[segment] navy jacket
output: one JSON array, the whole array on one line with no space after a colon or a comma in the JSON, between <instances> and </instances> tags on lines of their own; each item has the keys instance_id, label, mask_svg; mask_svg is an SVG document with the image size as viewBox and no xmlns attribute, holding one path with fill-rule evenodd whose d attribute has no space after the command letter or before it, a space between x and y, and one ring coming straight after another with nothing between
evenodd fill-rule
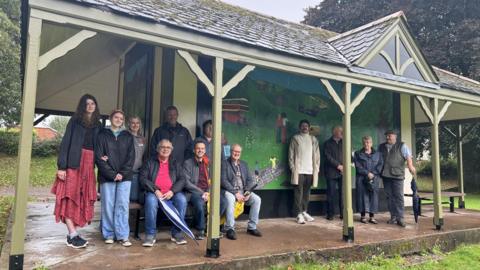
<instances>
[{"instance_id":1,"label":"navy jacket","mask_svg":"<svg viewBox=\"0 0 480 270\"><path fill-rule=\"evenodd\" d=\"M150 152L150 157L157 157L157 153L156 148L158 143L163 139L168 139L172 144L174 148L171 155L179 164L182 164L185 159L187 159L193 155L192 138L188 130L179 123L174 127L170 126L168 123L164 123L163 125L155 129L154 133L151 139Z\"/></svg>"},{"instance_id":2,"label":"navy jacket","mask_svg":"<svg viewBox=\"0 0 480 270\"><path fill-rule=\"evenodd\" d=\"M374 174L378 178L381 174L383 166L383 158L381 152L376 151L372 148L372 154L366 154L363 148L360 150L355 152L354 156L354 160L356 171L356 177L357 181L366 182L368 178L367 176L369 172Z\"/></svg>"},{"instance_id":3,"label":"navy jacket","mask_svg":"<svg viewBox=\"0 0 480 270\"><path fill-rule=\"evenodd\" d=\"M342 177L342 175L338 169L337 170L338 165L343 165L343 141L341 140L337 143L332 137L323 143L323 152L325 157L324 160L324 174L327 179L332 179Z\"/></svg>"},{"instance_id":4,"label":"navy jacket","mask_svg":"<svg viewBox=\"0 0 480 270\"><path fill-rule=\"evenodd\" d=\"M63 136L59 151L57 162L57 166L59 170L65 170L69 168L80 168L80 163L82 148L84 142L85 134L87 129L82 125L80 120L72 117L68 122L64 136ZM94 149L96 148L95 144L96 138L101 128L100 121L93 128Z\"/></svg>"},{"instance_id":5,"label":"navy jacket","mask_svg":"<svg viewBox=\"0 0 480 270\"><path fill-rule=\"evenodd\" d=\"M221 172L221 188L233 194L237 193L236 192L234 187L235 185L235 171L231 162L231 158L222 161ZM251 174L245 161L240 160L240 170L242 177L244 191L251 191L256 185L255 181Z\"/></svg>"}]
</instances>

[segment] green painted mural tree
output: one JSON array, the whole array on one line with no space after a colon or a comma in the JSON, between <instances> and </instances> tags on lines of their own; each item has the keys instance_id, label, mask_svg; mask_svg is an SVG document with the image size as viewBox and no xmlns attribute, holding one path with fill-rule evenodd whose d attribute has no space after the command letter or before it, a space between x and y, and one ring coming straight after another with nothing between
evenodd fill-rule
<instances>
[{"instance_id":1,"label":"green painted mural tree","mask_svg":"<svg viewBox=\"0 0 480 270\"><path fill-rule=\"evenodd\" d=\"M480 21L480 1L464 0L431 0L427 1L409 0L324 0L319 4L306 10L306 15L303 22L308 24L341 33L355 28L400 10L405 13L412 31L428 60L431 64L474 79L480 79Z\"/></svg>"},{"instance_id":2,"label":"green painted mural tree","mask_svg":"<svg viewBox=\"0 0 480 270\"><path fill-rule=\"evenodd\" d=\"M0 0L0 125L10 127L18 124L21 104L20 61L20 5L19 1L13 0Z\"/></svg>"}]
</instances>

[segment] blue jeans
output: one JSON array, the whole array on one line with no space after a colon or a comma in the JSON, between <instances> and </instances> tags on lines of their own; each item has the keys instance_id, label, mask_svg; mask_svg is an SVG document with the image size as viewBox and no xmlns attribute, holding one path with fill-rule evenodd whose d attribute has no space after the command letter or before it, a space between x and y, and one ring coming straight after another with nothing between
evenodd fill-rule
<instances>
[{"instance_id":1,"label":"blue jeans","mask_svg":"<svg viewBox=\"0 0 480 270\"><path fill-rule=\"evenodd\" d=\"M155 194L148 191L145 196L145 206L144 204L145 212L145 234L148 236L156 236L157 230L157 215L160 204ZM171 199L175 207L179 213L181 218L184 219L187 205L187 201L185 195L181 192L175 194ZM173 225L171 231L173 237L180 235L181 231L177 227Z\"/></svg>"},{"instance_id":2,"label":"blue jeans","mask_svg":"<svg viewBox=\"0 0 480 270\"><path fill-rule=\"evenodd\" d=\"M203 199L201 195L197 193L191 193L190 200L189 200L193 206L195 212L196 228L199 231L203 232L205 229L205 207L206 203Z\"/></svg>"},{"instance_id":3,"label":"blue jeans","mask_svg":"<svg viewBox=\"0 0 480 270\"><path fill-rule=\"evenodd\" d=\"M128 221L129 215L129 198L131 185L131 181L124 180L117 182L105 182L100 185L101 199L101 228L104 239L111 239L124 240L128 239L130 230Z\"/></svg>"},{"instance_id":4,"label":"blue jeans","mask_svg":"<svg viewBox=\"0 0 480 270\"><path fill-rule=\"evenodd\" d=\"M244 205L251 206L249 214L249 219L247 229L252 230L256 229L258 223L261 204L261 199L259 196L252 192L248 201L246 201ZM227 202L226 213L226 222L224 228L226 229L224 230L235 229L235 221L234 214L235 204L236 200L235 195L230 192L226 191L225 196Z\"/></svg>"}]
</instances>

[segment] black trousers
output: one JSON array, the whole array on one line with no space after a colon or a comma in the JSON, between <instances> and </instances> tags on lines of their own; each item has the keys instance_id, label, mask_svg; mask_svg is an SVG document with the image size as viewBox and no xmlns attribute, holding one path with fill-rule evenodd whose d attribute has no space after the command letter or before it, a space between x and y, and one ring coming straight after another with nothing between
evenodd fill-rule
<instances>
[{"instance_id":1,"label":"black trousers","mask_svg":"<svg viewBox=\"0 0 480 270\"><path fill-rule=\"evenodd\" d=\"M298 185L295 186L294 191L294 208L293 210L296 215L308 210L308 206L310 197L310 193L313 180L313 175L301 174L299 174L298 179Z\"/></svg>"},{"instance_id":2,"label":"black trousers","mask_svg":"<svg viewBox=\"0 0 480 270\"><path fill-rule=\"evenodd\" d=\"M339 178L328 178L326 179L327 183L327 216L332 218L335 214L335 202L336 192L335 192L338 186L338 203L340 215L343 216L343 208L342 187L342 177L337 177Z\"/></svg>"}]
</instances>

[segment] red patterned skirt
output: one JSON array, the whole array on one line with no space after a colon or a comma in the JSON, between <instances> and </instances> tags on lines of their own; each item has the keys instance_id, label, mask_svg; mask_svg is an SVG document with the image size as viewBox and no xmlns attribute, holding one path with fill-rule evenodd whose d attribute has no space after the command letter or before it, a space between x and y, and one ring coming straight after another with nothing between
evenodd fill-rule
<instances>
[{"instance_id":1,"label":"red patterned skirt","mask_svg":"<svg viewBox=\"0 0 480 270\"><path fill-rule=\"evenodd\" d=\"M97 198L96 183L94 169L94 153L92 150L82 149L80 165L80 168L66 170L66 179L62 180L57 177L53 186L51 192L56 195L56 199L54 213L57 224L61 220L64 224L67 217L72 220L75 226L82 227L90 223L94 215L94 204Z\"/></svg>"}]
</instances>

